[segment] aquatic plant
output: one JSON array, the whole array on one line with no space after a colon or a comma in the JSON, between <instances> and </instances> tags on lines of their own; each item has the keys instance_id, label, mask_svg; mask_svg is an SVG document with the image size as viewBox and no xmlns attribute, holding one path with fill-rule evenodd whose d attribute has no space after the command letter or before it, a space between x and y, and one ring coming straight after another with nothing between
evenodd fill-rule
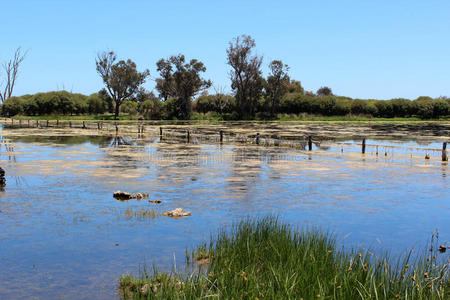
<instances>
[{"instance_id":1,"label":"aquatic plant","mask_svg":"<svg viewBox=\"0 0 450 300\"><path fill-rule=\"evenodd\" d=\"M209 246L202 244L191 255L187 253L187 262L192 265L198 259L203 261L207 260L209 264L198 271L187 274L158 272L155 268L149 275L145 269L138 278L127 274L119 280L120 294L125 299L196 299L200 298L241 299L398 299L447 299L450 292L449 271L449 262L442 259L435 246L423 256L415 257L412 252L401 258L378 257L367 251L354 251L346 252L337 249L335 238L329 234L316 229L298 231L288 224L284 224L274 217L266 217L261 219L246 219L233 226L230 231L223 230L211 241Z\"/></svg>"}]
</instances>

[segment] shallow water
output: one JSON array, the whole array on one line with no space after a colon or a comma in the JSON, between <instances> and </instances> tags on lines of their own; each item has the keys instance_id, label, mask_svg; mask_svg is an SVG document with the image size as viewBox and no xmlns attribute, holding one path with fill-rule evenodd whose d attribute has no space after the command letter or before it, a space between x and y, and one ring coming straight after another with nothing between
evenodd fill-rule
<instances>
[{"instance_id":1,"label":"shallow water","mask_svg":"<svg viewBox=\"0 0 450 300\"><path fill-rule=\"evenodd\" d=\"M182 271L185 249L209 239L211 233L245 216L275 214L285 221L301 226L317 226L335 233L345 248L360 247L399 254L413 247L421 249L437 228L443 245L450 240L450 225L449 166L440 161L440 151L424 150L441 148L442 137L432 134L419 139L393 139L386 135L367 140L367 152L362 156L358 139L353 136L315 145L312 152L286 147L269 147L229 142L222 145L208 141L189 143L167 139L161 141L157 135L131 135L117 136L88 130L73 130L3 129L0 133L3 137L0 153L0 164L6 171L7 185L0 195L0 298L79 299L109 299L117 296L117 278L126 272L137 273L142 264L155 264L162 269L170 270L174 264ZM178 207L192 212L193 216L177 219L160 216L147 218L132 214L144 208L161 212ZM133 192L149 192L151 200L162 200L162 204L149 203L148 199L124 201L116 201L111 194L118 189ZM425 152L431 152L431 160L424 161ZM327 128L327 132L340 129ZM376 144L380 150L376 156Z\"/></svg>"}]
</instances>

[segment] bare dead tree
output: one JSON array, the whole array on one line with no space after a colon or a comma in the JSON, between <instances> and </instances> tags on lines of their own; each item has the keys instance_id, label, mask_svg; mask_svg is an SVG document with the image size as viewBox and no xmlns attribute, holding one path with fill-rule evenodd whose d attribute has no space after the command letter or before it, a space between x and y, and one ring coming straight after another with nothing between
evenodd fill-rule
<instances>
[{"instance_id":1,"label":"bare dead tree","mask_svg":"<svg viewBox=\"0 0 450 300\"><path fill-rule=\"evenodd\" d=\"M16 50L13 58L8 61L3 63L2 67L5 73L5 77L6 77L4 81L5 83L4 87L0 86L1 90L0 91L0 99L1 103L2 103L12 96L13 91L17 78L20 65L26 57L27 52L23 53L22 54L21 47L16 49Z\"/></svg>"}]
</instances>

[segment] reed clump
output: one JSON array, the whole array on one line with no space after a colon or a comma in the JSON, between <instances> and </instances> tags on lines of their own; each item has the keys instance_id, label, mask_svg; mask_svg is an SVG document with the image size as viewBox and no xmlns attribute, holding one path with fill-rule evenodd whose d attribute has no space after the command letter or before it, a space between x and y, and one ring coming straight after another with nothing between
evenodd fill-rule
<instances>
[{"instance_id":1,"label":"reed clump","mask_svg":"<svg viewBox=\"0 0 450 300\"><path fill-rule=\"evenodd\" d=\"M196 260L209 261L206 266L202 265L201 269L187 274L173 273L162 273L155 270L149 274L144 270L139 278L127 275L119 279L120 294L125 299L193 299L206 298L231 299L448 299L450 290L448 254L440 254L436 247L416 259L412 252L401 258L392 260L386 256L381 258L367 252L351 252L338 250L334 236L316 229L299 231L287 224L281 223L275 216L259 219L246 219L235 225L228 231L222 229L208 245L202 244L191 255L187 254L187 263L196 264Z\"/></svg>"}]
</instances>

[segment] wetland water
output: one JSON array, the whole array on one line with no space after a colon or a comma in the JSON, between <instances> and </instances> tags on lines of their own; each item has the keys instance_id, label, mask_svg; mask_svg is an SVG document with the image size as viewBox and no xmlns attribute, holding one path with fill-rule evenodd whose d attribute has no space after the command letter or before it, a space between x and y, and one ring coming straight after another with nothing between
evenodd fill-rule
<instances>
[{"instance_id":1,"label":"wetland water","mask_svg":"<svg viewBox=\"0 0 450 300\"><path fill-rule=\"evenodd\" d=\"M118 297L116 289L118 277L127 272L136 274L144 262L150 267L154 262L160 269L170 270L175 262L179 271L184 269L185 250L209 239L210 233L245 216L275 214L285 221L301 226L317 226L335 233L345 248L360 247L399 254L411 248L422 249L436 228L442 244L447 244L450 239L450 225L449 165L440 161L440 152L422 150L426 148L440 148L443 141L448 140L448 126L435 131L401 130L383 136L379 128L372 129L373 137L367 140L368 145L390 145L394 148L379 147L378 157L373 146L368 146L363 156L354 134L343 133L339 126L326 126L329 136L341 136L340 144L324 142L310 152L293 148L269 147L228 142L221 145L211 142L160 140L157 134L139 135L133 134L117 136L92 130L60 129L1 129L0 165L5 169L7 184L0 196L0 298L77 299L108 299ZM145 208L161 213L179 206L192 212L192 216L178 219L160 216L143 217L136 213ZM148 199L124 201L116 201L111 194L118 189L130 192L148 192L151 200L162 200L161 204L148 203ZM424 161L425 152L430 152L431 160Z\"/></svg>"}]
</instances>

